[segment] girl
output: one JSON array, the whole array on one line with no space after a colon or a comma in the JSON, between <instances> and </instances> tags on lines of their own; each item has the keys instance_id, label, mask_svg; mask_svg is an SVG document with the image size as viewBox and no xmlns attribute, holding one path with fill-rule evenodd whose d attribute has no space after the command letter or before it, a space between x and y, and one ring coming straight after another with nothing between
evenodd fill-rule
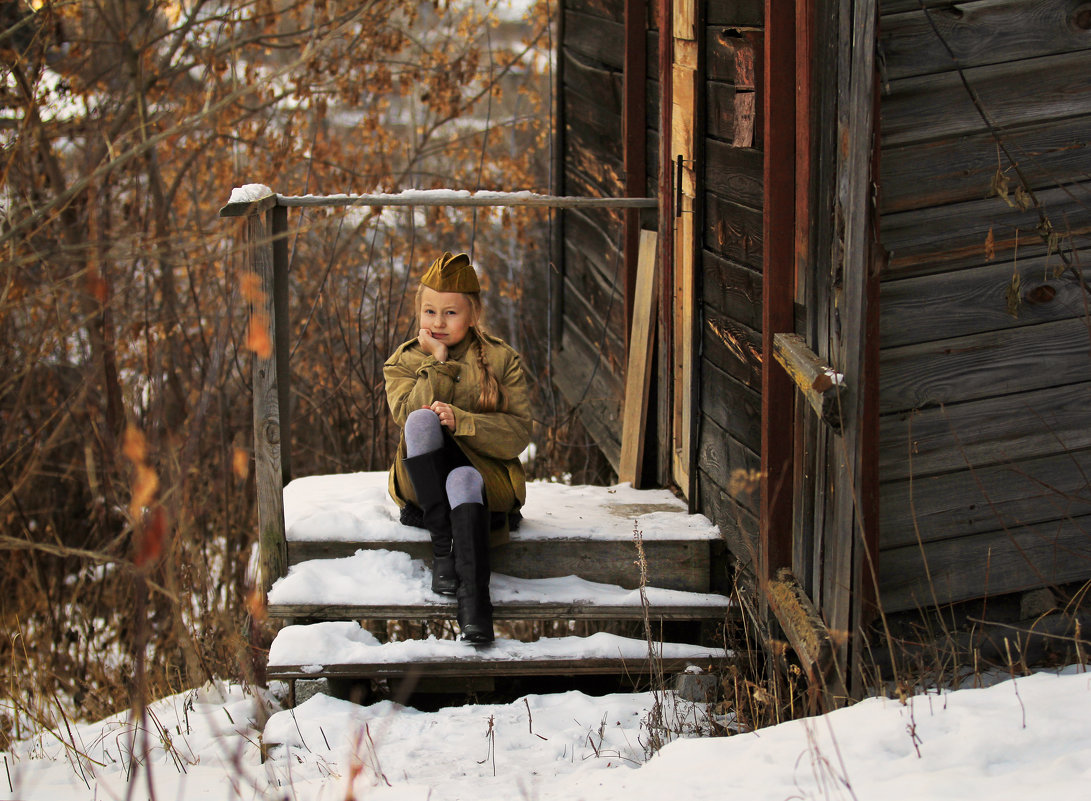
<instances>
[{"instance_id":1,"label":"girl","mask_svg":"<svg viewBox=\"0 0 1091 801\"><path fill-rule=\"evenodd\" d=\"M482 310L479 281L467 255L444 252L423 275L416 296L418 336L400 346L383 366L387 397L394 419L402 429L397 456L390 471L389 492L402 510L402 522L427 528L433 545L433 592L456 596L462 640L484 644L494 639L489 588L489 546L507 542L510 528L520 520L518 511L525 499L525 476L518 456L529 444L531 417L520 357L507 343L484 332L481 326Z\"/></svg>"}]
</instances>

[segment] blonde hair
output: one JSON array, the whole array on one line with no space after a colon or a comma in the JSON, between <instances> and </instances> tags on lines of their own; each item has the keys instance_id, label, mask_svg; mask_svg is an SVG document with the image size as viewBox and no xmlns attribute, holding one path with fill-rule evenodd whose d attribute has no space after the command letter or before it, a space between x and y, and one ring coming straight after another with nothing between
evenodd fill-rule
<instances>
[{"instance_id":1,"label":"blonde hair","mask_svg":"<svg viewBox=\"0 0 1091 801\"><path fill-rule=\"evenodd\" d=\"M470 333L473 337L473 345L476 349L477 358L482 374L481 390L478 400L478 411L490 412L502 409L506 402L505 394L501 385L486 357L483 336L486 332L483 325L484 307L480 292L473 293L461 293L469 302L471 322ZM426 286L422 283L418 287L415 299L415 309L419 325L421 321L421 311L423 292Z\"/></svg>"}]
</instances>

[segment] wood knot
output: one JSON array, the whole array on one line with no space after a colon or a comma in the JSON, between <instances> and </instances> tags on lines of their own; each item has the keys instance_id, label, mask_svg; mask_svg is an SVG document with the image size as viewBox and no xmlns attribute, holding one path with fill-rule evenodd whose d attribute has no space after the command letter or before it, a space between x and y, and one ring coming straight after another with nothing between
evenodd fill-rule
<instances>
[{"instance_id":1,"label":"wood knot","mask_svg":"<svg viewBox=\"0 0 1091 801\"><path fill-rule=\"evenodd\" d=\"M1091 30L1091 3L1084 3L1077 7L1073 12L1070 18L1070 24L1075 28L1079 30L1087 31Z\"/></svg>"},{"instance_id":2,"label":"wood knot","mask_svg":"<svg viewBox=\"0 0 1091 801\"><path fill-rule=\"evenodd\" d=\"M1047 284L1043 284L1034 288L1026 293L1025 299L1029 304L1036 305L1045 304L1051 302L1056 296L1057 292L1055 288Z\"/></svg>"},{"instance_id":3,"label":"wood knot","mask_svg":"<svg viewBox=\"0 0 1091 801\"><path fill-rule=\"evenodd\" d=\"M281 437L280 425L275 422L267 422L264 427L264 431L266 442L270 444L277 445L280 443Z\"/></svg>"}]
</instances>

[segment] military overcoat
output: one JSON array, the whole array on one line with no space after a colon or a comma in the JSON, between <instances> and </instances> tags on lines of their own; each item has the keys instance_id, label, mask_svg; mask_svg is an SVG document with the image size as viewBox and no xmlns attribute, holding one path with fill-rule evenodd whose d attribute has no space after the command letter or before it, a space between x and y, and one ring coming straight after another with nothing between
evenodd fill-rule
<instances>
[{"instance_id":1,"label":"military overcoat","mask_svg":"<svg viewBox=\"0 0 1091 801\"><path fill-rule=\"evenodd\" d=\"M522 507L526 497L525 474L519 456L530 442L531 415L524 373L518 353L501 339L471 331L464 340L449 350L447 361L441 363L422 349L415 338L401 345L384 364L384 373L388 402L395 421L402 428L397 455L389 473L389 492L401 508L408 502L418 503L402 459L406 457L404 426L408 414L437 400L450 404L456 413L453 440L484 479L486 501L490 512L511 512ZM483 375L477 352L478 342L482 344L487 362L503 389L504 405L497 412L480 411L479 404ZM490 541L494 545L508 541L509 534L506 524L491 531Z\"/></svg>"}]
</instances>

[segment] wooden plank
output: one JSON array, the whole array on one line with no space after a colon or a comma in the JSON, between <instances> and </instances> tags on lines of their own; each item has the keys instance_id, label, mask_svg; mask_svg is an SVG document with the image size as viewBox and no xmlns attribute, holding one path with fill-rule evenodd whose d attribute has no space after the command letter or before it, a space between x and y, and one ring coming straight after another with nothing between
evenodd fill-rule
<instances>
[{"instance_id":1,"label":"wooden plank","mask_svg":"<svg viewBox=\"0 0 1091 801\"><path fill-rule=\"evenodd\" d=\"M878 479L876 470L878 421L876 399L879 378L877 366L878 281L874 192L877 163L878 92L874 59L877 36L877 9L873 2L840 1L837 98L838 148L834 215L843 225L843 233L836 234L832 281L836 294L826 299L833 337L829 359L854 391L841 395L842 437L828 436L827 464L830 478L832 524L823 530L824 585L822 589L822 613L831 630L847 633L846 640L837 644L834 671L838 681L857 695L863 690L861 673L863 627L874 610L867 602L874 599L872 570L877 536Z\"/></svg>"},{"instance_id":2,"label":"wooden plank","mask_svg":"<svg viewBox=\"0 0 1091 801\"><path fill-rule=\"evenodd\" d=\"M730 25L753 26L762 26L764 21L764 0L708 0L706 12L706 21L709 26Z\"/></svg>"},{"instance_id":3,"label":"wooden plank","mask_svg":"<svg viewBox=\"0 0 1091 801\"><path fill-rule=\"evenodd\" d=\"M616 21L603 19L572 10L566 9L563 13L564 21L564 36L563 47L576 53L587 62L592 62L622 72L624 59L624 25L620 18Z\"/></svg>"},{"instance_id":4,"label":"wooden plank","mask_svg":"<svg viewBox=\"0 0 1091 801\"><path fill-rule=\"evenodd\" d=\"M744 385L714 363L707 360L702 363L701 382L702 413L707 418L714 421L740 442L758 453L760 447L761 395L757 390Z\"/></svg>"},{"instance_id":5,"label":"wooden plank","mask_svg":"<svg viewBox=\"0 0 1091 801\"><path fill-rule=\"evenodd\" d=\"M997 261L1010 263L1016 253L1020 259L1046 253L1047 247L1036 234L1040 221L1037 210L1032 207L1022 210L995 197L914 211L882 215L882 245L891 254L883 275L887 278L929 274L964 266L977 266L992 257ZM1035 193L1066 250L1088 248L1087 236L1091 231L1091 206L1083 200L1091 191L1091 181L1039 191Z\"/></svg>"},{"instance_id":6,"label":"wooden plank","mask_svg":"<svg viewBox=\"0 0 1091 801\"><path fill-rule=\"evenodd\" d=\"M761 272L763 268L763 248L764 244L763 215L760 210L722 199L713 193L705 193L704 198L704 247L725 258Z\"/></svg>"},{"instance_id":7,"label":"wooden plank","mask_svg":"<svg viewBox=\"0 0 1091 801\"><path fill-rule=\"evenodd\" d=\"M647 144L646 86L647 80L647 50L646 10L643 0L625 0L624 18L626 35L624 77L623 132L623 152L625 191L629 196L644 196L647 188L646 150ZM625 214L624 239L626 331L631 333L639 262L641 231L639 211L631 210Z\"/></svg>"},{"instance_id":8,"label":"wooden plank","mask_svg":"<svg viewBox=\"0 0 1091 801\"><path fill-rule=\"evenodd\" d=\"M770 368L774 333L792 330L794 319L795 279L794 253L796 158L795 124L796 102L796 36L794 3L784 0L766 0L763 76L764 162L763 186L765 191L761 238L763 277L762 351L767 360L762 375L761 437L760 442L762 484L760 517L762 521L758 579L763 584L774 577L778 569L791 566L792 494L793 413L794 387L784 371Z\"/></svg>"},{"instance_id":9,"label":"wooden plank","mask_svg":"<svg viewBox=\"0 0 1091 801\"><path fill-rule=\"evenodd\" d=\"M268 613L271 618L314 621L325 620L447 620L455 617L457 602L453 601L429 604L363 604L359 605L269 604ZM516 603L494 602L493 618L497 620L568 620L643 621L644 609L641 605L593 605L573 603ZM723 605L688 605L650 606L647 613L652 621L723 620L734 608L725 596Z\"/></svg>"},{"instance_id":10,"label":"wooden plank","mask_svg":"<svg viewBox=\"0 0 1091 801\"><path fill-rule=\"evenodd\" d=\"M760 393L762 368L762 340L760 332L750 329L731 319L707 310L705 314L705 327L703 331L704 359L722 369L735 379L754 390Z\"/></svg>"},{"instance_id":11,"label":"wooden plank","mask_svg":"<svg viewBox=\"0 0 1091 801\"><path fill-rule=\"evenodd\" d=\"M615 471L620 461L621 411L622 390L616 377L600 364L601 354L595 352L582 336L576 334L573 328L566 324L563 339L564 349L555 353L553 379L556 386L579 416L580 420Z\"/></svg>"},{"instance_id":12,"label":"wooden plank","mask_svg":"<svg viewBox=\"0 0 1091 801\"><path fill-rule=\"evenodd\" d=\"M1057 119L1091 113L1091 95L1087 82L1087 53L1082 51L967 69L963 71L994 127L1005 129L1049 119ZM974 134L988 129L958 73L947 73L891 81L882 103L882 141L884 147L918 141Z\"/></svg>"},{"instance_id":13,"label":"wooden plank","mask_svg":"<svg viewBox=\"0 0 1091 801\"><path fill-rule=\"evenodd\" d=\"M763 172L761 152L750 148L740 148L712 139L706 139L705 146L704 188L721 199L752 208L760 208L763 200Z\"/></svg>"},{"instance_id":14,"label":"wooden plank","mask_svg":"<svg viewBox=\"0 0 1091 801\"><path fill-rule=\"evenodd\" d=\"M594 17L615 22L622 22L624 18L624 0L565 0L565 7Z\"/></svg>"},{"instance_id":15,"label":"wooden plank","mask_svg":"<svg viewBox=\"0 0 1091 801\"><path fill-rule=\"evenodd\" d=\"M589 297L580 291L585 289L589 291L594 288L594 280L585 272L576 274L574 281L565 280L564 284L566 311L566 326L579 327L584 339L593 342L594 361L603 364L608 371L617 376L620 383L624 370L625 352L624 343L621 337L623 321L622 301L620 297L603 298ZM593 307L591 303L599 300L603 301ZM570 246L566 251L566 255L573 251Z\"/></svg>"},{"instance_id":16,"label":"wooden plank","mask_svg":"<svg viewBox=\"0 0 1091 801\"><path fill-rule=\"evenodd\" d=\"M409 676L455 677L470 676L514 676L621 675L671 674L684 672L693 663L708 666L721 663L726 658L657 658L654 665L647 659L570 658L501 660L493 662L479 656L450 661L442 660L422 660L398 663L325 664L317 674L309 665L269 665L267 678L280 680L311 679L319 677L388 679ZM477 652L467 644L467 650L476 653L487 653L487 649Z\"/></svg>"},{"instance_id":17,"label":"wooden plank","mask_svg":"<svg viewBox=\"0 0 1091 801\"><path fill-rule=\"evenodd\" d=\"M1014 460L1080 450L1091 447L1091 408L1086 400L1091 396L1090 382L1020 393L885 417L881 420L879 473L884 481L888 481L1001 464Z\"/></svg>"},{"instance_id":18,"label":"wooden plank","mask_svg":"<svg viewBox=\"0 0 1091 801\"><path fill-rule=\"evenodd\" d=\"M286 485L292 478L292 435L290 349L291 323L289 313L289 238L287 208L279 205L270 209L267 214L269 227L272 235L273 281L272 307L274 323L272 332L276 364L282 484Z\"/></svg>"},{"instance_id":19,"label":"wooden plank","mask_svg":"<svg viewBox=\"0 0 1091 801\"><path fill-rule=\"evenodd\" d=\"M635 589L640 585L639 571L635 563L635 550L632 541L560 540L531 541L515 539L507 544L491 549L492 571L520 578L549 578L576 575L586 580ZM645 540L643 544L648 562L648 585L691 592L708 592L709 544L701 540ZM350 557L360 549L381 549L404 551L415 559L430 560L429 544L425 542L381 541L367 543L330 541L293 541L288 544L288 556L291 564L318 559Z\"/></svg>"},{"instance_id":20,"label":"wooden plank","mask_svg":"<svg viewBox=\"0 0 1091 801\"><path fill-rule=\"evenodd\" d=\"M841 380L841 376L807 347L802 337L796 334L775 334L774 339L774 355L777 361L787 372L804 398L822 422L836 432L840 432L842 427L841 393L844 389Z\"/></svg>"},{"instance_id":21,"label":"wooden plank","mask_svg":"<svg viewBox=\"0 0 1091 801\"><path fill-rule=\"evenodd\" d=\"M759 525L757 516L738 501L722 484L726 477L718 474L711 473L701 465L698 470L698 492L704 512L717 525L734 561L722 574L713 573L711 587L718 592L731 592L741 585L749 585L755 580ZM756 493L748 497L748 502L756 506L761 503ZM718 469L718 465L712 465L713 470ZM755 453L754 462L759 462Z\"/></svg>"},{"instance_id":22,"label":"wooden plank","mask_svg":"<svg viewBox=\"0 0 1091 801\"><path fill-rule=\"evenodd\" d=\"M724 490L736 504L755 515L760 511L760 493L758 489L760 478L760 458L758 453L746 447L712 421L706 420L701 432L698 453L698 465L710 475L720 477Z\"/></svg>"},{"instance_id":23,"label":"wooden plank","mask_svg":"<svg viewBox=\"0 0 1091 801\"><path fill-rule=\"evenodd\" d=\"M821 616L790 570L783 567L769 585L768 594L770 606L791 646L799 658L811 688L825 695L843 698L847 695L836 674L832 669L835 662L835 646L830 632ZM829 707L831 701L828 696L823 706Z\"/></svg>"},{"instance_id":24,"label":"wooden plank","mask_svg":"<svg viewBox=\"0 0 1091 801\"><path fill-rule=\"evenodd\" d=\"M887 80L951 70L954 65L948 47L964 68L1019 61L1037 56L1089 49L1088 25L1091 21L1086 15L1086 7L1078 3L1060 3L1053 0L981 0L961 3L950 9L937 9L928 14L920 10L884 17L881 28L880 45L883 55Z\"/></svg>"},{"instance_id":25,"label":"wooden plank","mask_svg":"<svg viewBox=\"0 0 1091 801\"><path fill-rule=\"evenodd\" d=\"M748 26L730 27L714 24L708 24L705 29L704 39L705 47L705 67L707 79L727 83L739 89L752 91L756 90L756 76L761 67L761 31Z\"/></svg>"},{"instance_id":26,"label":"wooden plank","mask_svg":"<svg viewBox=\"0 0 1091 801\"><path fill-rule=\"evenodd\" d=\"M564 91L578 96L581 102L601 104L607 113L621 116L623 111L623 74L616 70L606 68L599 64L587 61L577 53L567 50L562 53L564 61Z\"/></svg>"},{"instance_id":27,"label":"wooden plank","mask_svg":"<svg viewBox=\"0 0 1091 801\"><path fill-rule=\"evenodd\" d=\"M887 613L924 606L947 603L1084 580L1091 576L1091 517L1084 517L1027 526L927 544L922 548L916 545L882 551L879 564L882 606Z\"/></svg>"},{"instance_id":28,"label":"wooden plank","mask_svg":"<svg viewBox=\"0 0 1091 801\"><path fill-rule=\"evenodd\" d=\"M1059 276L1053 275L1058 258L1039 255L1012 263L990 264L948 273L883 282L881 290L882 306L881 337L885 348L968 335L987 330L1013 329L1085 315L1086 286L1091 284L1091 264L1068 270ZM1013 295L1012 287L1014 275L1019 275L1018 289Z\"/></svg>"},{"instance_id":29,"label":"wooden plank","mask_svg":"<svg viewBox=\"0 0 1091 801\"><path fill-rule=\"evenodd\" d=\"M891 548L988 532L1003 528L1015 529L1024 524L1037 524L1091 514L1091 449L1030 459L1014 460L1001 464L882 485L881 547Z\"/></svg>"},{"instance_id":30,"label":"wooden plank","mask_svg":"<svg viewBox=\"0 0 1091 801\"><path fill-rule=\"evenodd\" d=\"M1013 197L1019 182L1007 159L998 150L995 138L991 132L884 148L881 169L883 214L974 200L995 194L994 182L999 169L1009 182L1009 191ZM1073 178L1086 177L1091 170L1091 115L1059 119L1049 119L1004 132L1002 136L1005 148L1018 162L1020 171L1032 191L1046 189Z\"/></svg>"},{"instance_id":31,"label":"wooden plank","mask_svg":"<svg viewBox=\"0 0 1091 801\"><path fill-rule=\"evenodd\" d=\"M1089 355L1089 330L1087 319L1069 319L1013 329L985 332L972 335L887 349L882 352L880 405L884 413L942 405L1091 380L1091 359Z\"/></svg>"},{"instance_id":32,"label":"wooden plank","mask_svg":"<svg viewBox=\"0 0 1091 801\"><path fill-rule=\"evenodd\" d=\"M253 214L246 220L248 265L260 286L251 302L249 339L252 351L253 422L259 539L259 573L256 584L265 594L277 579L286 574L287 566L283 504L283 471L281 461L281 435L277 367L274 346L276 341L274 301L274 271L272 247L267 225L262 214Z\"/></svg>"},{"instance_id":33,"label":"wooden plank","mask_svg":"<svg viewBox=\"0 0 1091 801\"><path fill-rule=\"evenodd\" d=\"M760 274L752 269L725 259L706 249L702 255L704 270L702 276L702 299L706 308L738 322L757 332L761 325L762 281Z\"/></svg>"},{"instance_id":34,"label":"wooden plank","mask_svg":"<svg viewBox=\"0 0 1091 801\"><path fill-rule=\"evenodd\" d=\"M629 482L636 488L641 487L644 449L644 435L646 428L652 368L652 355L654 344L657 277L655 267L656 245L656 232L645 230L641 232L634 300L632 334L630 338L629 355L625 377L625 393L623 405L622 441L618 478L620 482Z\"/></svg>"}]
</instances>

